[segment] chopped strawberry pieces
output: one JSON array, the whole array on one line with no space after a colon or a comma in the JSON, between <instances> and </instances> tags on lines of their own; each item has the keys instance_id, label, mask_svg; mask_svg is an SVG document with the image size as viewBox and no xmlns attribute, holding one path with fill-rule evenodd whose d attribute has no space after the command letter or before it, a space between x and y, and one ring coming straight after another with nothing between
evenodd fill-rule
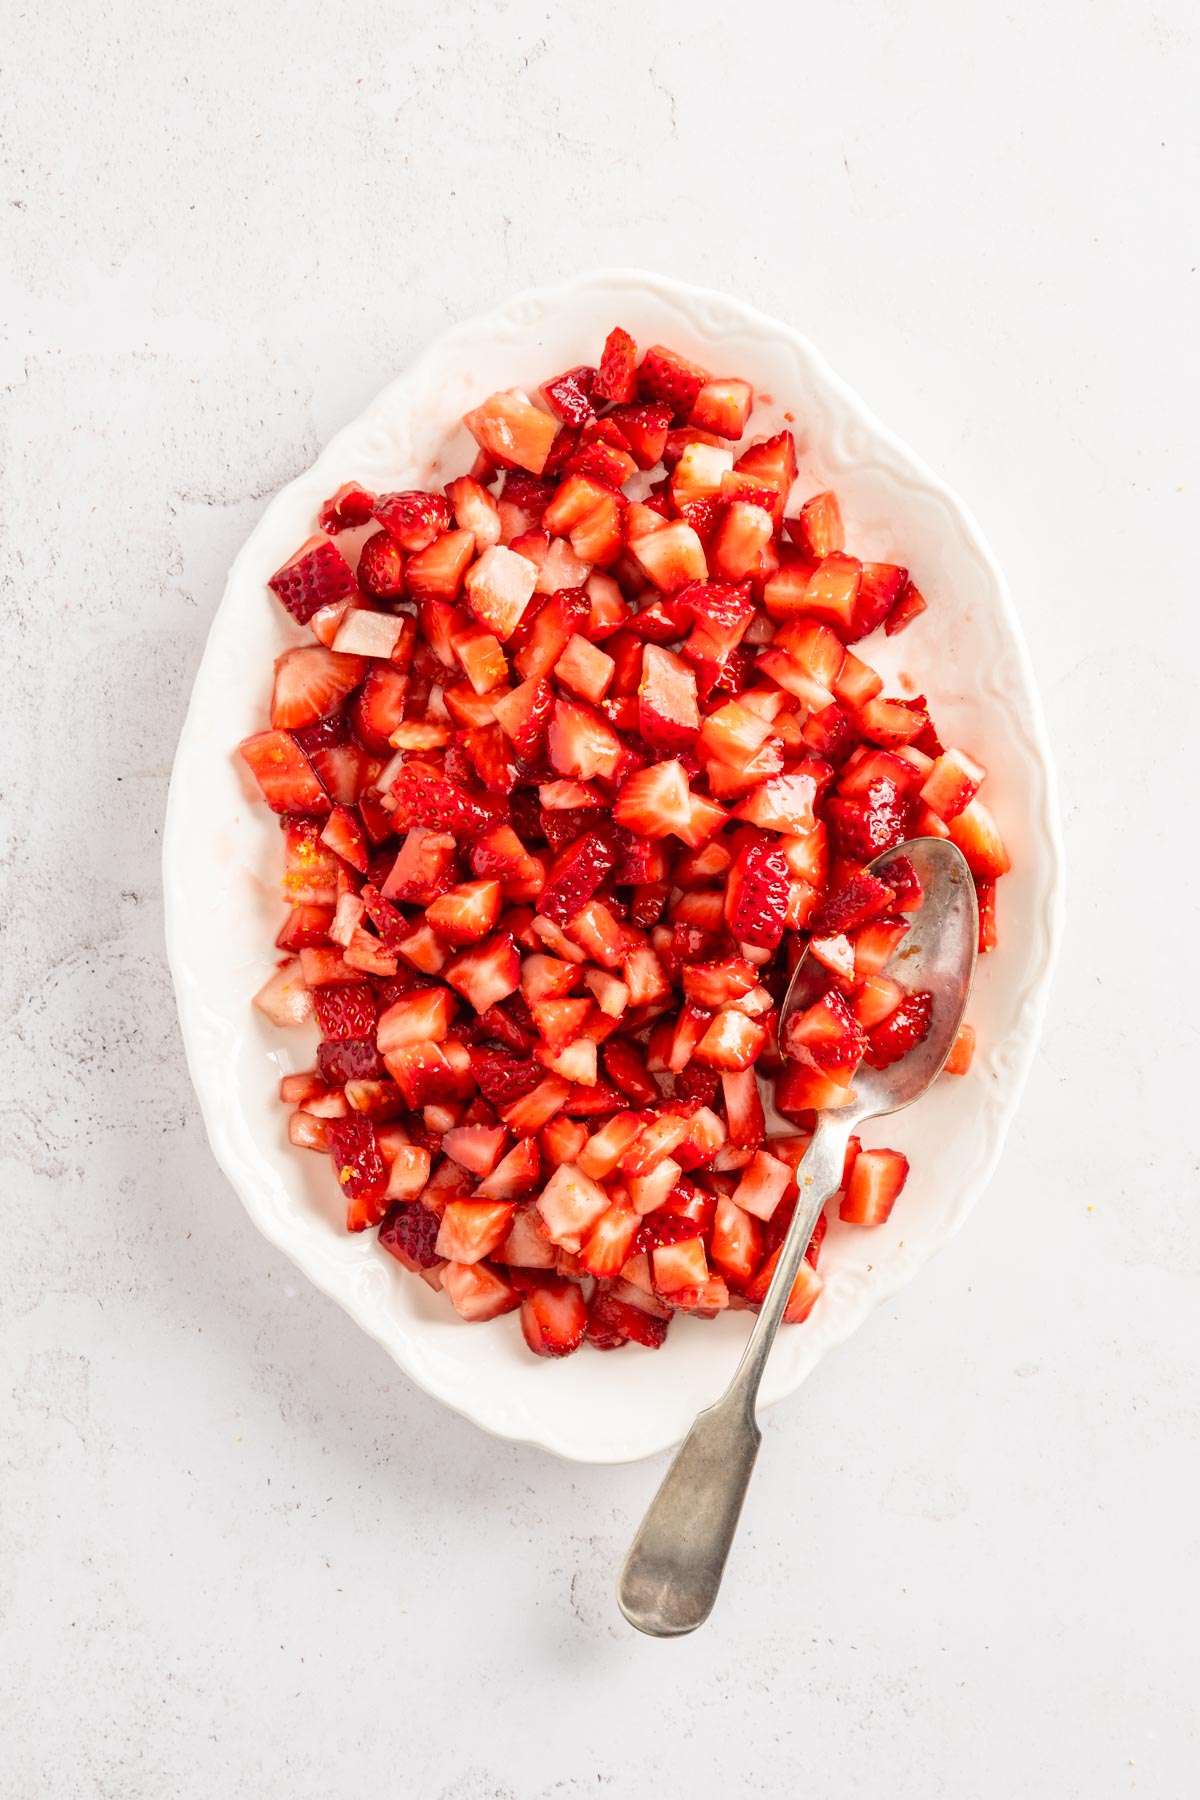
<instances>
[{"instance_id":1,"label":"chopped strawberry pieces","mask_svg":"<svg viewBox=\"0 0 1200 1800\"><path fill-rule=\"evenodd\" d=\"M312 537L269 579L268 584L297 623L304 625L322 608L353 594L355 587L354 575L341 551L328 537L319 534Z\"/></svg>"},{"instance_id":2,"label":"chopped strawberry pieces","mask_svg":"<svg viewBox=\"0 0 1200 1800\"><path fill-rule=\"evenodd\" d=\"M981 950L995 948L996 885L1011 863L970 750L939 741L925 697L897 698L849 643L904 629L927 605L905 566L861 560L836 495L810 479L796 505L797 440L786 430L745 443L755 393L740 375L713 375L666 345L639 347L616 325L593 361L484 398L464 419L480 454L440 492L416 487L375 495L350 480L321 506L317 531L268 581L306 637L277 658L269 723L238 750L284 830L286 916L275 941L282 955L253 1004L277 1028L316 1022L316 1065L281 1082L291 1143L330 1154L352 1232L378 1226L381 1247L473 1323L519 1310L525 1343L540 1356L663 1343L671 1316L761 1305L796 1205L796 1175L817 1111L848 1105L863 1068L886 1068L921 1044L932 1026L931 995L902 987L903 945L923 896L905 839L935 834L960 846L977 885ZM881 1225L904 1187L906 1158L851 1142L838 1210L843 1223ZM784 1317L798 1323L819 1301L820 1219ZM806 943L815 978L781 1030L776 1009ZM793 1135L769 1138L759 1078L768 1078ZM944 1066L951 1075L969 1070L975 1034L964 1025ZM356 570L335 537L362 530Z\"/></svg>"}]
</instances>

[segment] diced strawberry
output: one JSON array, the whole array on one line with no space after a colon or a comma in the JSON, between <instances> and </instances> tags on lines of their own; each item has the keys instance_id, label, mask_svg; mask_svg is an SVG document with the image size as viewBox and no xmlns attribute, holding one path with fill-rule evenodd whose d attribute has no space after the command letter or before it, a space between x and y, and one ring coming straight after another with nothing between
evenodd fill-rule
<instances>
[{"instance_id":1,"label":"diced strawberry","mask_svg":"<svg viewBox=\"0 0 1200 1800\"><path fill-rule=\"evenodd\" d=\"M968 1073L973 1059L976 1040L974 1028L965 1022L959 1029L943 1069L944 1073L961 1076Z\"/></svg>"},{"instance_id":2,"label":"diced strawberry","mask_svg":"<svg viewBox=\"0 0 1200 1800\"><path fill-rule=\"evenodd\" d=\"M555 702L547 733L547 753L550 764L559 774L587 781L598 776L609 780L616 771L623 750L620 740L599 714L581 704L560 699Z\"/></svg>"},{"instance_id":3,"label":"diced strawberry","mask_svg":"<svg viewBox=\"0 0 1200 1800\"><path fill-rule=\"evenodd\" d=\"M499 727L494 722L485 726L470 730L463 735L463 746L477 775L489 793L498 796L510 795L517 784L520 774L519 765Z\"/></svg>"},{"instance_id":4,"label":"diced strawberry","mask_svg":"<svg viewBox=\"0 0 1200 1800\"><path fill-rule=\"evenodd\" d=\"M404 671L389 664L375 663L369 669L366 677L351 703L350 714L356 735L367 748L380 754L386 754L390 747L391 735L403 721L409 690L409 675Z\"/></svg>"},{"instance_id":5,"label":"diced strawberry","mask_svg":"<svg viewBox=\"0 0 1200 1800\"><path fill-rule=\"evenodd\" d=\"M541 412L518 388L494 394L464 417L464 423L480 445L501 466L514 465L538 476L544 468L556 435L556 422L549 414Z\"/></svg>"},{"instance_id":6,"label":"diced strawberry","mask_svg":"<svg viewBox=\"0 0 1200 1800\"><path fill-rule=\"evenodd\" d=\"M784 1323L801 1323L811 1312L823 1288L823 1281L808 1261L803 1261L795 1280L783 1316ZM746 1298L757 1305L765 1299L781 1250L777 1249L770 1253L746 1289Z\"/></svg>"},{"instance_id":7,"label":"diced strawberry","mask_svg":"<svg viewBox=\"0 0 1200 1800\"><path fill-rule=\"evenodd\" d=\"M538 912L561 926L566 926L594 894L616 863L617 854L609 840L598 833L590 832L565 848L547 870L546 883L538 899Z\"/></svg>"},{"instance_id":8,"label":"diced strawberry","mask_svg":"<svg viewBox=\"0 0 1200 1800\"><path fill-rule=\"evenodd\" d=\"M364 593L379 599L392 600L401 598L406 591L404 558L400 547L387 531L380 529L365 540L361 549L357 569L358 584Z\"/></svg>"},{"instance_id":9,"label":"diced strawberry","mask_svg":"<svg viewBox=\"0 0 1200 1800\"><path fill-rule=\"evenodd\" d=\"M883 685L882 676L847 649L840 667L831 684L834 693L839 702L851 709L858 710L881 692Z\"/></svg>"},{"instance_id":10,"label":"diced strawberry","mask_svg":"<svg viewBox=\"0 0 1200 1800\"><path fill-rule=\"evenodd\" d=\"M829 554L842 551L845 543L844 528L837 496L832 491L823 491L813 496L803 504L797 517L788 521L787 529L793 541L804 555L817 562Z\"/></svg>"},{"instance_id":11,"label":"diced strawberry","mask_svg":"<svg viewBox=\"0 0 1200 1800\"><path fill-rule=\"evenodd\" d=\"M785 430L752 445L735 462L735 470L757 482L774 489L785 500L796 478L797 466L795 443L792 432Z\"/></svg>"},{"instance_id":12,"label":"diced strawberry","mask_svg":"<svg viewBox=\"0 0 1200 1800\"><path fill-rule=\"evenodd\" d=\"M843 996L832 989L805 1011L792 1014L782 1035L782 1048L788 1056L805 1059L843 1086L851 1080L867 1047L867 1040Z\"/></svg>"},{"instance_id":13,"label":"diced strawberry","mask_svg":"<svg viewBox=\"0 0 1200 1800\"><path fill-rule=\"evenodd\" d=\"M895 904L896 894L891 886L864 870L854 876L826 896L809 922L809 929L818 935L834 934L849 931L884 912Z\"/></svg>"},{"instance_id":14,"label":"diced strawberry","mask_svg":"<svg viewBox=\"0 0 1200 1800\"><path fill-rule=\"evenodd\" d=\"M749 383L739 379L718 379L705 382L698 391L691 410L689 423L729 440L735 440L743 436L753 403L753 391Z\"/></svg>"},{"instance_id":15,"label":"diced strawberry","mask_svg":"<svg viewBox=\"0 0 1200 1800\"><path fill-rule=\"evenodd\" d=\"M569 425L580 427L596 417L592 399L598 374L596 369L587 365L579 365L543 384L540 390L548 405L555 416Z\"/></svg>"},{"instance_id":16,"label":"diced strawberry","mask_svg":"<svg viewBox=\"0 0 1200 1800\"><path fill-rule=\"evenodd\" d=\"M884 630L887 636L893 636L904 630L927 609L927 602L916 585L909 581L885 622Z\"/></svg>"},{"instance_id":17,"label":"diced strawberry","mask_svg":"<svg viewBox=\"0 0 1200 1800\"><path fill-rule=\"evenodd\" d=\"M860 982L882 973L907 935L908 928L907 921L890 916L873 920L855 931L853 943L853 981Z\"/></svg>"},{"instance_id":18,"label":"diced strawberry","mask_svg":"<svg viewBox=\"0 0 1200 1800\"><path fill-rule=\"evenodd\" d=\"M331 803L307 759L287 733L278 729L253 734L238 746L239 753L253 774L270 808L280 814L292 813L322 815L329 811Z\"/></svg>"},{"instance_id":19,"label":"diced strawberry","mask_svg":"<svg viewBox=\"0 0 1200 1800\"><path fill-rule=\"evenodd\" d=\"M502 545L496 544L485 550L466 575L465 584L467 604L481 623L502 642L507 642L519 622L536 584L537 570L531 562Z\"/></svg>"},{"instance_id":20,"label":"diced strawberry","mask_svg":"<svg viewBox=\"0 0 1200 1800\"><path fill-rule=\"evenodd\" d=\"M438 1043L445 1038L456 1007L455 997L443 987L427 987L409 996L396 1001L378 1018L377 1041L380 1052L387 1061L398 1050L416 1044Z\"/></svg>"},{"instance_id":21,"label":"diced strawberry","mask_svg":"<svg viewBox=\"0 0 1200 1800\"><path fill-rule=\"evenodd\" d=\"M735 582L745 578L765 579L776 565L772 548L773 526L771 515L758 506L734 499L726 508L714 537L709 559L712 570L719 578Z\"/></svg>"},{"instance_id":22,"label":"diced strawberry","mask_svg":"<svg viewBox=\"0 0 1200 1800\"><path fill-rule=\"evenodd\" d=\"M380 495L375 504L373 515L404 552L413 553L424 551L451 526L451 511L449 501L442 495L424 491L406 491Z\"/></svg>"},{"instance_id":23,"label":"diced strawberry","mask_svg":"<svg viewBox=\"0 0 1200 1800\"><path fill-rule=\"evenodd\" d=\"M977 882L994 881L1011 869L1011 860L991 812L980 800L974 799L960 812L948 821L950 839L962 852Z\"/></svg>"},{"instance_id":24,"label":"diced strawberry","mask_svg":"<svg viewBox=\"0 0 1200 1800\"><path fill-rule=\"evenodd\" d=\"M883 624L897 602L907 582L907 570L892 564L867 562L861 565L860 578L854 602L849 638L853 641L868 635Z\"/></svg>"},{"instance_id":25,"label":"diced strawberry","mask_svg":"<svg viewBox=\"0 0 1200 1800\"><path fill-rule=\"evenodd\" d=\"M423 824L409 829L381 890L383 898L418 905L425 905L451 884L456 848L456 839L448 831L436 831Z\"/></svg>"},{"instance_id":26,"label":"diced strawberry","mask_svg":"<svg viewBox=\"0 0 1200 1800\"><path fill-rule=\"evenodd\" d=\"M435 1248L439 1229L439 1219L433 1211L416 1201L391 1204L380 1225L378 1234L381 1245L407 1268L414 1270L435 1268L441 1260Z\"/></svg>"},{"instance_id":27,"label":"diced strawberry","mask_svg":"<svg viewBox=\"0 0 1200 1800\"><path fill-rule=\"evenodd\" d=\"M578 1285L568 1280L540 1280L521 1300L521 1322L523 1335L529 1348L537 1355L559 1357L574 1353L582 1343L587 1323L587 1304Z\"/></svg>"},{"instance_id":28,"label":"diced strawberry","mask_svg":"<svg viewBox=\"0 0 1200 1800\"><path fill-rule=\"evenodd\" d=\"M779 943L783 933L788 901L788 869L781 850L767 839L756 839L743 845L737 854L727 882L724 911L731 933L738 942L773 950Z\"/></svg>"},{"instance_id":29,"label":"diced strawberry","mask_svg":"<svg viewBox=\"0 0 1200 1800\"><path fill-rule=\"evenodd\" d=\"M857 713L857 723L863 735L880 745L887 747L906 746L922 736L929 728L929 716L920 697L906 702L879 696L867 702Z\"/></svg>"},{"instance_id":30,"label":"diced strawberry","mask_svg":"<svg viewBox=\"0 0 1200 1800\"><path fill-rule=\"evenodd\" d=\"M610 417L619 427L639 468L643 470L651 469L661 461L664 455L672 416L670 407L657 403L622 406Z\"/></svg>"},{"instance_id":31,"label":"diced strawberry","mask_svg":"<svg viewBox=\"0 0 1200 1800\"><path fill-rule=\"evenodd\" d=\"M630 545L634 558L650 581L663 593L674 594L691 582L707 580L708 564L700 537L690 525L680 522L665 525L631 541Z\"/></svg>"},{"instance_id":32,"label":"diced strawberry","mask_svg":"<svg viewBox=\"0 0 1200 1800\"><path fill-rule=\"evenodd\" d=\"M758 1150L743 1171L740 1180L732 1196L733 1202L745 1212L762 1221L769 1220L792 1183L793 1172L790 1166L764 1150Z\"/></svg>"},{"instance_id":33,"label":"diced strawberry","mask_svg":"<svg viewBox=\"0 0 1200 1800\"><path fill-rule=\"evenodd\" d=\"M313 1000L319 1027L326 1040L349 1040L373 1038L376 1022L376 1004L372 989L366 983L321 986L314 991Z\"/></svg>"},{"instance_id":34,"label":"diced strawberry","mask_svg":"<svg viewBox=\"0 0 1200 1800\"><path fill-rule=\"evenodd\" d=\"M722 1071L720 1078L730 1144L738 1148L755 1149L761 1142L765 1132L765 1120L757 1081L752 1069L740 1071Z\"/></svg>"},{"instance_id":35,"label":"diced strawberry","mask_svg":"<svg viewBox=\"0 0 1200 1800\"><path fill-rule=\"evenodd\" d=\"M455 1200L449 1202L443 1211L435 1247L438 1255L459 1263L474 1264L495 1252L507 1237L515 1209L513 1204L504 1202Z\"/></svg>"},{"instance_id":36,"label":"diced strawberry","mask_svg":"<svg viewBox=\"0 0 1200 1800\"><path fill-rule=\"evenodd\" d=\"M392 784L397 829L405 830L415 826L423 826L472 838L497 822L494 804L457 786L431 765L409 759L402 765Z\"/></svg>"},{"instance_id":37,"label":"diced strawberry","mask_svg":"<svg viewBox=\"0 0 1200 1800\"><path fill-rule=\"evenodd\" d=\"M899 793L895 783L886 777L881 777L871 783L866 796L861 799L832 798L828 803L827 809L840 851L856 861L867 861L900 844L908 834L911 809L909 801Z\"/></svg>"},{"instance_id":38,"label":"diced strawberry","mask_svg":"<svg viewBox=\"0 0 1200 1800\"><path fill-rule=\"evenodd\" d=\"M500 932L479 946L452 959L444 969L444 979L470 1002L479 1015L518 990L520 977L520 958L512 938L505 932Z\"/></svg>"},{"instance_id":39,"label":"diced strawberry","mask_svg":"<svg viewBox=\"0 0 1200 1800\"><path fill-rule=\"evenodd\" d=\"M689 418L700 390L709 377L706 371L664 346L654 345L646 352L638 369L639 390L644 399L660 402L671 407L674 416L681 420Z\"/></svg>"},{"instance_id":40,"label":"diced strawberry","mask_svg":"<svg viewBox=\"0 0 1200 1800\"><path fill-rule=\"evenodd\" d=\"M343 530L361 527L370 521L374 505L374 496L355 481L342 484L321 506L318 521L321 531L334 535Z\"/></svg>"},{"instance_id":41,"label":"diced strawberry","mask_svg":"<svg viewBox=\"0 0 1200 1800\"><path fill-rule=\"evenodd\" d=\"M681 763L676 760L667 760L636 771L624 781L613 809L613 817L618 825L644 838L659 839L672 833L683 835L690 823L690 794L687 776Z\"/></svg>"},{"instance_id":42,"label":"diced strawberry","mask_svg":"<svg viewBox=\"0 0 1200 1800\"><path fill-rule=\"evenodd\" d=\"M911 994L880 1024L869 1032L865 1059L872 1068L884 1069L905 1055L927 1036L932 1022L933 998L928 991Z\"/></svg>"},{"instance_id":43,"label":"diced strawberry","mask_svg":"<svg viewBox=\"0 0 1200 1800\"><path fill-rule=\"evenodd\" d=\"M274 1024L281 1027L306 1023L313 1015L313 997L305 980L299 959L293 959L281 964L253 997L252 1004Z\"/></svg>"},{"instance_id":44,"label":"diced strawberry","mask_svg":"<svg viewBox=\"0 0 1200 1800\"><path fill-rule=\"evenodd\" d=\"M284 607L299 624L306 624L319 609L342 599L355 591L354 575L340 549L326 536L319 534L309 538L279 570L269 578L268 585L275 593Z\"/></svg>"},{"instance_id":45,"label":"diced strawberry","mask_svg":"<svg viewBox=\"0 0 1200 1800\"><path fill-rule=\"evenodd\" d=\"M433 599L452 601L457 598L474 551L474 540L470 531L447 530L424 549L411 556L406 566L406 583L409 596L417 601Z\"/></svg>"},{"instance_id":46,"label":"diced strawberry","mask_svg":"<svg viewBox=\"0 0 1200 1800\"><path fill-rule=\"evenodd\" d=\"M441 1270L441 1284L459 1315L470 1322L486 1321L512 1310L521 1304L521 1297L496 1271L484 1263L468 1264L449 1262Z\"/></svg>"},{"instance_id":47,"label":"diced strawberry","mask_svg":"<svg viewBox=\"0 0 1200 1800\"><path fill-rule=\"evenodd\" d=\"M949 748L936 759L919 791L920 800L946 822L955 819L973 801L986 773L983 767L963 751Z\"/></svg>"},{"instance_id":48,"label":"diced strawberry","mask_svg":"<svg viewBox=\"0 0 1200 1800\"><path fill-rule=\"evenodd\" d=\"M329 1122L329 1147L337 1178L349 1202L347 1230L360 1231L378 1223L386 1210L387 1168L379 1149L375 1128L370 1120L359 1114L351 1114Z\"/></svg>"},{"instance_id":49,"label":"diced strawberry","mask_svg":"<svg viewBox=\"0 0 1200 1800\"><path fill-rule=\"evenodd\" d=\"M622 405L633 400L637 393L636 345L630 334L620 327L615 327L608 333L593 384L593 391L596 399Z\"/></svg>"},{"instance_id":50,"label":"diced strawberry","mask_svg":"<svg viewBox=\"0 0 1200 1800\"><path fill-rule=\"evenodd\" d=\"M617 1276L631 1253L640 1225L639 1215L632 1208L614 1205L598 1218L584 1239L580 1254L580 1263L585 1272L600 1279L611 1279Z\"/></svg>"},{"instance_id":51,"label":"diced strawberry","mask_svg":"<svg viewBox=\"0 0 1200 1800\"><path fill-rule=\"evenodd\" d=\"M635 1044L623 1038L610 1040L602 1046L601 1057L606 1073L615 1086L627 1097L641 1106L661 1103L662 1093L649 1072L644 1056Z\"/></svg>"},{"instance_id":52,"label":"diced strawberry","mask_svg":"<svg viewBox=\"0 0 1200 1800\"><path fill-rule=\"evenodd\" d=\"M628 1343L636 1343L655 1349L663 1342L669 1321L655 1317L641 1308L622 1299L613 1290L597 1287L590 1302L586 1333L587 1341L600 1350L616 1349Z\"/></svg>"},{"instance_id":53,"label":"diced strawberry","mask_svg":"<svg viewBox=\"0 0 1200 1800\"><path fill-rule=\"evenodd\" d=\"M531 678L493 702L494 716L521 756L530 761L536 756L544 737L554 703L553 692L548 682L540 678Z\"/></svg>"},{"instance_id":54,"label":"diced strawberry","mask_svg":"<svg viewBox=\"0 0 1200 1800\"><path fill-rule=\"evenodd\" d=\"M607 1210L610 1203L605 1190L575 1166L563 1163L554 1172L538 1199L537 1204L547 1231L552 1241L564 1248L577 1252L580 1248L583 1237Z\"/></svg>"},{"instance_id":55,"label":"diced strawberry","mask_svg":"<svg viewBox=\"0 0 1200 1800\"><path fill-rule=\"evenodd\" d=\"M341 858L360 873L366 874L369 866L368 846L362 827L355 815L346 808L339 805L334 807L321 832L321 840Z\"/></svg>"},{"instance_id":56,"label":"diced strawberry","mask_svg":"<svg viewBox=\"0 0 1200 1800\"><path fill-rule=\"evenodd\" d=\"M426 922L436 934L448 944L457 945L477 942L494 927L500 914L502 900L501 885L496 879L486 879L458 885L431 902L425 916Z\"/></svg>"},{"instance_id":57,"label":"diced strawberry","mask_svg":"<svg viewBox=\"0 0 1200 1800\"><path fill-rule=\"evenodd\" d=\"M528 1196L537 1184L541 1170L541 1157L536 1140L531 1136L519 1140L501 1159L476 1190L476 1198L514 1200Z\"/></svg>"},{"instance_id":58,"label":"diced strawberry","mask_svg":"<svg viewBox=\"0 0 1200 1800\"><path fill-rule=\"evenodd\" d=\"M581 444L573 450L564 465L564 472L591 476L610 487L619 488L637 471L637 461L627 449L602 441L589 441Z\"/></svg>"},{"instance_id":59,"label":"diced strawberry","mask_svg":"<svg viewBox=\"0 0 1200 1800\"><path fill-rule=\"evenodd\" d=\"M616 666L612 658L579 634L573 634L555 665L554 675L557 683L595 705L599 705L607 693Z\"/></svg>"},{"instance_id":60,"label":"diced strawberry","mask_svg":"<svg viewBox=\"0 0 1200 1800\"><path fill-rule=\"evenodd\" d=\"M839 1207L839 1218L845 1222L867 1226L879 1225L886 1221L907 1178L909 1167L907 1158L900 1152L884 1149L862 1151L856 1158Z\"/></svg>"},{"instance_id":61,"label":"diced strawberry","mask_svg":"<svg viewBox=\"0 0 1200 1800\"><path fill-rule=\"evenodd\" d=\"M726 1008L717 1014L696 1047L695 1054L698 1061L722 1070L743 1070L751 1067L766 1043L766 1031L755 1021L734 1008Z\"/></svg>"},{"instance_id":62,"label":"diced strawberry","mask_svg":"<svg viewBox=\"0 0 1200 1800\"><path fill-rule=\"evenodd\" d=\"M333 909L323 904L302 903L292 907L286 921L274 940L277 948L294 953L302 948L322 945L327 941L333 918Z\"/></svg>"},{"instance_id":63,"label":"diced strawberry","mask_svg":"<svg viewBox=\"0 0 1200 1800\"><path fill-rule=\"evenodd\" d=\"M677 1242L657 1244L651 1253L654 1286L657 1292L669 1297L681 1291L702 1287L708 1279L708 1266L702 1237L694 1236Z\"/></svg>"},{"instance_id":64,"label":"diced strawberry","mask_svg":"<svg viewBox=\"0 0 1200 1800\"><path fill-rule=\"evenodd\" d=\"M271 706L271 723L274 728L291 730L311 725L334 712L362 679L367 667L359 656L339 655L321 646L301 646L285 652L277 659Z\"/></svg>"},{"instance_id":65,"label":"diced strawberry","mask_svg":"<svg viewBox=\"0 0 1200 1800\"><path fill-rule=\"evenodd\" d=\"M812 1065L790 1061L776 1077L774 1098L777 1111L788 1117L803 1116L810 1112L837 1108L848 1103L852 1089L837 1082Z\"/></svg>"}]
</instances>

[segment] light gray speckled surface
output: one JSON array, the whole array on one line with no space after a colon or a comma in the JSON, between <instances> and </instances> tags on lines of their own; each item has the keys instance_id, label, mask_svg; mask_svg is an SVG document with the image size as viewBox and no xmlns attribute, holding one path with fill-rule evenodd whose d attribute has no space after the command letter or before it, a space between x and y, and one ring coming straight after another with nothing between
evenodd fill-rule
<instances>
[{"instance_id":1,"label":"light gray speckled surface","mask_svg":"<svg viewBox=\"0 0 1200 1800\"><path fill-rule=\"evenodd\" d=\"M869 3L794 22L794 9L562 5L135 7L49 4L9 12L0 219L0 446L7 665L3 783L3 1214L0 1272L0 1737L5 1800L364 1800L560 1800L606 1792L1064 1800L1186 1793L1200 1757L1194 1705L1200 1456L1200 1230L1194 1136L1196 849L1175 837L1196 739L1197 213L1196 28L1182 0L962 15L934 5ZM1010 576L1042 679L1065 792L1073 918L1043 1052L1001 1170L965 1235L774 1417L727 1594L707 1631L673 1646L634 1639L611 1604L612 1576L654 1469L579 1470L487 1439L406 1386L378 1350L257 1237L209 1158L184 1072L160 943L159 826L175 735L225 567L264 502L434 332L513 287L599 263L642 264L726 287L799 323L878 410L972 503Z\"/></svg>"}]
</instances>

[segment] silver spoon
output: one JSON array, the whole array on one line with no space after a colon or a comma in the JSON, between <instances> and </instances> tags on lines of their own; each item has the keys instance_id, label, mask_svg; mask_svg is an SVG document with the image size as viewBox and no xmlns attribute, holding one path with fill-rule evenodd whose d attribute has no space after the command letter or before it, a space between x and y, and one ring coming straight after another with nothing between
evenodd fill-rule
<instances>
[{"instance_id":1,"label":"silver spoon","mask_svg":"<svg viewBox=\"0 0 1200 1800\"><path fill-rule=\"evenodd\" d=\"M699 1415L677 1453L635 1537L618 1584L618 1601L627 1621L646 1634L663 1637L686 1634L704 1623L715 1601L761 1441L754 1405L765 1365L804 1253L822 1208L840 1186L848 1138L863 1121L895 1112L921 1097L942 1069L958 1031L970 989L979 942L975 887L962 853L950 841L920 837L891 850L869 865L879 874L894 857L907 856L925 892L895 959L909 991L929 990L933 994L932 1027L922 1043L883 1071L860 1066L846 1107L818 1113L812 1139L796 1173L799 1199L768 1290L737 1369L723 1397ZM812 974L807 950L794 974L779 1014L779 1040L790 1012L803 1003Z\"/></svg>"}]
</instances>

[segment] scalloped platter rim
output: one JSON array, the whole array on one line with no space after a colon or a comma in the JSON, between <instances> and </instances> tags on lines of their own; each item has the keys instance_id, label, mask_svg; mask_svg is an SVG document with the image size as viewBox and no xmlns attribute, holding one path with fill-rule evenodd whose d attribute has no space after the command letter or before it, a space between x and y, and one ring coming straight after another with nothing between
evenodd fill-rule
<instances>
[{"instance_id":1,"label":"scalloped platter rim","mask_svg":"<svg viewBox=\"0 0 1200 1800\"><path fill-rule=\"evenodd\" d=\"M320 501L348 478L377 489L442 483L468 465L473 448L459 422L464 411L498 386L530 385L597 353L608 328L620 322L643 344L662 340L716 372L746 375L759 396L749 430L761 434L794 415L803 493L832 485L840 496L853 549L907 564L931 608L903 637L870 644L869 656L892 681L909 674L927 692L943 735L967 745L993 772L986 792L1015 860L1000 890L1000 949L983 961L970 1012L981 1047L966 1079L944 1079L916 1109L865 1133L867 1142L892 1142L912 1157L912 1177L892 1220L872 1233L832 1224L822 1259L827 1287L808 1322L781 1332L763 1386L763 1406L794 1391L827 1350L846 1339L872 1308L904 1285L962 1224L993 1171L1037 1044L1062 918L1062 856L1052 767L1032 670L1005 581L964 503L875 417L798 331L730 297L643 272L615 270L528 292L438 338L269 505L233 565L194 684L172 775L163 845L167 943L189 1066L214 1154L258 1228L361 1325L422 1388L490 1432L588 1463L632 1461L670 1447L724 1384L747 1334L748 1314L676 1321L663 1349L542 1361L525 1351L514 1315L469 1328L430 1289L401 1270L370 1234L346 1235L326 1160L291 1148L276 1091L280 1073L312 1063L313 1035L273 1031L249 1004L271 967L277 917L278 832L231 753L238 740L265 723L272 659L298 635L264 586L267 577L313 529Z\"/></svg>"}]
</instances>

